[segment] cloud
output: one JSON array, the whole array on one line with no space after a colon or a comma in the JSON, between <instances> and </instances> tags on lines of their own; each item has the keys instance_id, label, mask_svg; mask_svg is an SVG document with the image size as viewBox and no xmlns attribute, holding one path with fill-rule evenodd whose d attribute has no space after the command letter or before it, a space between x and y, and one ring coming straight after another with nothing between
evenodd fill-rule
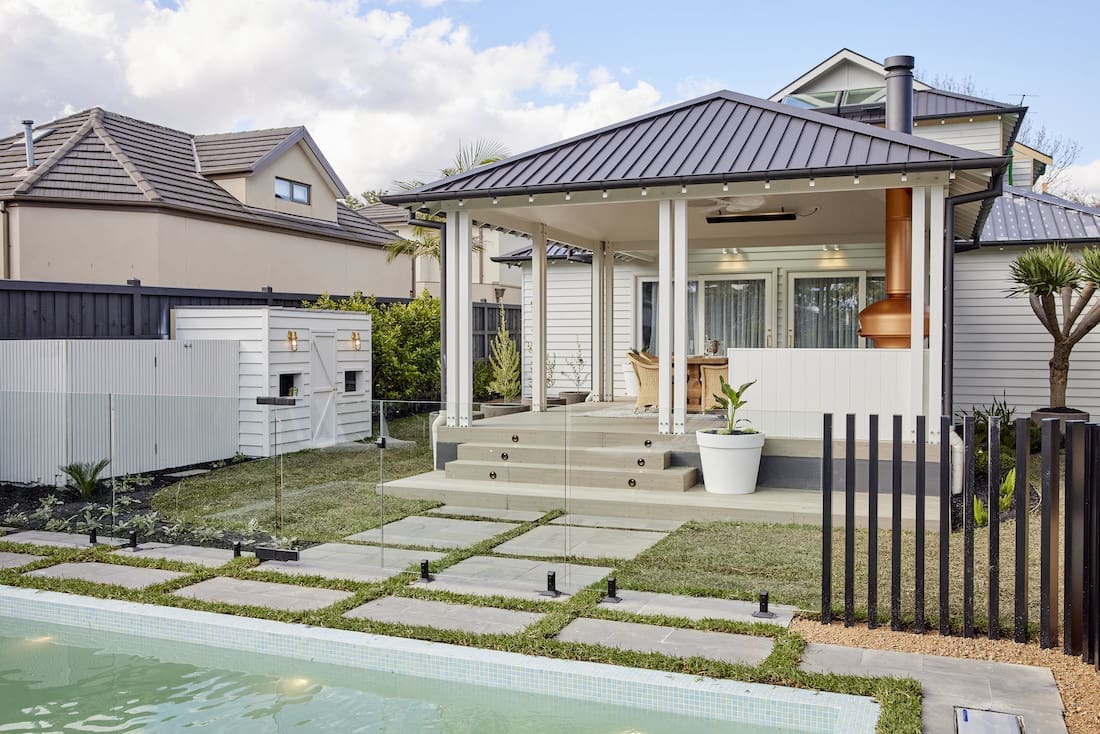
<instances>
[{"instance_id":1,"label":"cloud","mask_svg":"<svg viewBox=\"0 0 1100 734\"><path fill-rule=\"evenodd\" d=\"M1096 201L1100 201L1100 158L1089 163L1075 165L1066 168L1062 174L1063 180L1059 182L1062 189L1082 194Z\"/></svg>"},{"instance_id":2,"label":"cloud","mask_svg":"<svg viewBox=\"0 0 1100 734\"><path fill-rule=\"evenodd\" d=\"M306 124L351 190L388 186L393 179L430 178L451 159L460 142L482 137L496 138L516 152L641 113L658 105L662 95L642 79L624 84L605 68L585 69L557 60L551 36L540 32L501 46L477 47L469 28L455 24L437 7L434 18L417 24L397 6L365 10L357 0L257 0L246 3L194 0L167 9L147 0L8 0L0 3L0 67L10 71L0 77L0 133L15 132L21 118L42 120L95 105L195 133Z\"/></svg>"}]
</instances>

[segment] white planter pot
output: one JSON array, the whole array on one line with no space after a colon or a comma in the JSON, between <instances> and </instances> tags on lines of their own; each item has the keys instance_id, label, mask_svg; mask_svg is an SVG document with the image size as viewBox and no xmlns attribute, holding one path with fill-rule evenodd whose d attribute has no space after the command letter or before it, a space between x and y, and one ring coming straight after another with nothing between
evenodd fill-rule
<instances>
[{"instance_id":1,"label":"white planter pot","mask_svg":"<svg viewBox=\"0 0 1100 734\"><path fill-rule=\"evenodd\" d=\"M631 397L637 397L640 387L632 363L628 360L622 363L622 369L624 381L624 391L626 396Z\"/></svg>"},{"instance_id":2,"label":"white planter pot","mask_svg":"<svg viewBox=\"0 0 1100 734\"><path fill-rule=\"evenodd\" d=\"M722 494L746 494L755 492L761 455L766 436L762 433L722 435L699 429L696 433L699 448L705 488L707 492Z\"/></svg>"}]
</instances>

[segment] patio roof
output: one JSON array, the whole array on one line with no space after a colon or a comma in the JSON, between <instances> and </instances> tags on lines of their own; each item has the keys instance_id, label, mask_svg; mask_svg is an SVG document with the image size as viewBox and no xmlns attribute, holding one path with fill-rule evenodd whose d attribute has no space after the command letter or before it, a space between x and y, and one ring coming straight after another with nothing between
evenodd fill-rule
<instances>
[{"instance_id":1,"label":"patio roof","mask_svg":"<svg viewBox=\"0 0 1100 734\"><path fill-rule=\"evenodd\" d=\"M409 192L382 197L389 204L405 204L514 195L655 186L725 183L883 173L1002 168L1007 159L871 126L813 110L807 110L729 91L720 91L434 182Z\"/></svg>"}]
</instances>

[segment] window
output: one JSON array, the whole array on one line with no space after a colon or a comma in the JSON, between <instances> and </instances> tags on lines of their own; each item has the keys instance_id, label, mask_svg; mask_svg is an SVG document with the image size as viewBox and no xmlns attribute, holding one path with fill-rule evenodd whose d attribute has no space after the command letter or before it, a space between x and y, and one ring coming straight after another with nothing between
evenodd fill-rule
<instances>
[{"instance_id":1,"label":"window","mask_svg":"<svg viewBox=\"0 0 1100 734\"><path fill-rule=\"evenodd\" d=\"M362 371L344 371L344 392L350 393L357 392L360 388L361 377Z\"/></svg>"},{"instance_id":2,"label":"window","mask_svg":"<svg viewBox=\"0 0 1100 734\"><path fill-rule=\"evenodd\" d=\"M705 350L709 341L717 340L720 355L728 348L760 348L773 346L771 338L773 325L773 274L749 273L734 275L707 275L688 281L688 307L687 344L689 354L699 354ZM639 282L640 302L638 349L647 348L652 353L657 353L659 336L657 326L658 295L659 287L656 281L647 279Z\"/></svg>"},{"instance_id":3,"label":"window","mask_svg":"<svg viewBox=\"0 0 1100 734\"><path fill-rule=\"evenodd\" d=\"M310 202L310 185L276 177L275 180L275 195L277 199L285 200L308 205Z\"/></svg>"},{"instance_id":4,"label":"window","mask_svg":"<svg viewBox=\"0 0 1100 734\"><path fill-rule=\"evenodd\" d=\"M647 351L652 354L658 354L659 338L657 316L659 305L659 283L654 280L643 280L641 284L641 295L640 342L637 348L642 351ZM690 280L687 284L687 309L688 313L687 338L689 354L696 354L696 316L698 300L698 280Z\"/></svg>"},{"instance_id":5,"label":"window","mask_svg":"<svg viewBox=\"0 0 1100 734\"><path fill-rule=\"evenodd\" d=\"M857 330L861 299L862 273L815 273L811 274L792 274L790 280L790 294L788 346L796 348L859 348Z\"/></svg>"},{"instance_id":6,"label":"window","mask_svg":"<svg viewBox=\"0 0 1100 734\"><path fill-rule=\"evenodd\" d=\"M301 379L301 373L279 374L279 397L295 397L299 395L299 391Z\"/></svg>"}]
</instances>

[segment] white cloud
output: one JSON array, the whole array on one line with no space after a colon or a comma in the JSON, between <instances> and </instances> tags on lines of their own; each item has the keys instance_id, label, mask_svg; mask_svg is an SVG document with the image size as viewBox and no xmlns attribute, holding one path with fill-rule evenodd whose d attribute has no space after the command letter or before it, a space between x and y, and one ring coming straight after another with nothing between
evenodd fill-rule
<instances>
[{"instance_id":1,"label":"white cloud","mask_svg":"<svg viewBox=\"0 0 1100 734\"><path fill-rule=\"evenodd\" d=\"M722 81L714 77L706 77L690 76L683 79L677 84L676 93L677 97L684 100L691 99L715 92L726 88Z\"/></svg>"},{"instance_id":2,"label":"white cloud","mask_svg":"<svg viewBox=\"0 0 1100 734\"><path fill-rule=\"evenodd\" d=\"M1100 159L1091 162L1068 167L1062 174L1065 182L1060 182L1062 188L1069 191L1079 193L1091 198L1096 201L1100 201Z\"/></svg>"},{"instance_id":3,"label":"white cloud","mask_svg":"<svg viewBox=\"0 0 1100 734\"><path fill-rule=\"evenodd\" d=\"M468 29L442 16L419 25L398 8L373 9L361 16L358 0L256 0L246 3L192 0L176 8L159 8L150 0L5 0L0 3L0 69L0 134L16 131L18 121L26 117L42 120L94 105L196 133L305 123L352 191L387 186L392 179L429 178L451 158L461 139L497 138L516 152L641 113L658 105L662 95L644 80L624 84L605 68L583 69L556 59L552 38L541 32L505 45L478 48Z\"/></svg>"}]
</instances>

